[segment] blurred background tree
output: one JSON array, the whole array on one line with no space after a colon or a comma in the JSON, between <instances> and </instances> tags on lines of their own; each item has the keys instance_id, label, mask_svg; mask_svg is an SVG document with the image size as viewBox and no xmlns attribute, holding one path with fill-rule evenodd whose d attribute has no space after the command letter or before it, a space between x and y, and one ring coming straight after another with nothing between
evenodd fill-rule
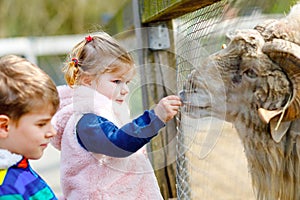
<instances>
[{"instance_id":1,"label":"blurred background tree","mask_svg":"<svg viewBox=\"0 0 300 200\"><path fill-rule=\"evenodd\" d=\"M76 34L84 33L95 30L104 25L122 6L126 0L111 0L107 1L101 0L28 0L0 0L0 38L8 37L31 36L48 36L53 35Z\"/></svg>"},{"instance_id":2,"label":"blurred background tree","mask_svg":"<svg viewBox=\"0 0 300 200\"><path fill-rule=\"evenodd\" d=\"M238 7L240 11L239 15L250 15L253 10L258 9L261 13L266 14L286 14L289 12L291 5L293 5L299 0L284 0L286 1L278 0L229 0L234 7Z\"/></svg>"},{"instance_id":3,"label":"blurred background tree","mask_svg":"<svg viewBox=\"0 0 300 200\"><path fill-rule=\"evenodd\" d=\"M104 28L109 19L114 16L127 0L111 0L107 1L101 0L0 0L0 38L25 37L31 37L56 36L63 35L84 34L97 31ZM61 55L43 55L37 57L37 64L52 77L57 84L65 84L61 70L66 54Z\"/></svg>"}]
</instances>

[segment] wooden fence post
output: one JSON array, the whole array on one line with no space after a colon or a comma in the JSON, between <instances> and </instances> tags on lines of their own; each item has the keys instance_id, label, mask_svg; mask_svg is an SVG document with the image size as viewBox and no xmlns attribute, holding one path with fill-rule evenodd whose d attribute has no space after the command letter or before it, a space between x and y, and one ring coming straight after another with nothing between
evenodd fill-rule
<instances>
[{"instance_id":1,"label":"wooden fence post","mask_svg":"<svg viewBox=\"0 0 300 200\"><path fill-rule=\"evenodd\" d=\"M123 31L135 29L135 35L137 44L138 64L143 67L141 77L143 104L144 109L149 109L163 97L177 92L176 73L176 59L175 55L173 33L169 33L169 40L170 46L166 48L151 50L146 40L150 38L146 30L163 22L168 30L173 30L172 24L172 20L180 16L211 4L221 0L206 0L202 1L188 0L129 0L122 9L118 11L114 17L106 27L109 34L116 34ZM161 131L159 135L152 140L150 144L150 152L153 152L150 156L162 194L165 200L177 197L176 190L176 136L177 132L176 127L176 120L174 119L167 123L166 127Z\"/></svg>"},{"instance_id":2,"label":"wooden fence post","mask_svg":"<svg viewBox=\"0 0 300 200\"><path fill-rule=\"evenodd\" d=\"M162 98L168 95L176 93L176 61L174 51L173 32L169 33L170 47L166 49L148 50L148 59L145 60L145 66L153 66L151 67L147 67L146 72L147 77L146 78L148 82L154 84L148 84L148 101L150 104L157 103ZM167 123L166 127L160 132L160 134L151 141L151 152L160 152L158 153L154 153L152 157L153 165L160 187L164 199L175 198L176 196L176 133L176 121L174 119ZM172 21L164 21L165 30L172 30ZM160 25L160 22L149 24L148 30L157 25Z\"/></svg>"}]
</instances>

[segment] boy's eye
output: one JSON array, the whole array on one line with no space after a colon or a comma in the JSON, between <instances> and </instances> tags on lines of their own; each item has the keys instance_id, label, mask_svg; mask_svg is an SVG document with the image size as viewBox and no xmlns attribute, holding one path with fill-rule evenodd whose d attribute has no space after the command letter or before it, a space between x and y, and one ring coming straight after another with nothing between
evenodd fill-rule
<instances>
[{"instance_id":1,"label":"boy's eye","mask_svg":"<svg viewBox=\"0 0 300 200\"><path fill-rule=\"evenodd\" d=\"M37 125L38 127L42 127L46 125L46 123L38 123Z\"/></svg>"}]
</instances>

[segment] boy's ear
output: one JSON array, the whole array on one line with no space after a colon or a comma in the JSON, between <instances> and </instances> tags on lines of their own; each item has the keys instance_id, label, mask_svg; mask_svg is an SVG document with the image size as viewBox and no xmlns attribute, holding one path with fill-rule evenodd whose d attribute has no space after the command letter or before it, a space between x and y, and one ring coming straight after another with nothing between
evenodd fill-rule
<instances>
[{"instance_id":1,"label":"boy's ear","mask_svg":"<svg viewBox=\"0 0 300 200\"><path fill-rule=\"evenodd\" d=\"M0 115L0 139L2 138L6 138L8 135L8 126L10 118L8 116L4 115Z\"/></svg>"}]
</instances>

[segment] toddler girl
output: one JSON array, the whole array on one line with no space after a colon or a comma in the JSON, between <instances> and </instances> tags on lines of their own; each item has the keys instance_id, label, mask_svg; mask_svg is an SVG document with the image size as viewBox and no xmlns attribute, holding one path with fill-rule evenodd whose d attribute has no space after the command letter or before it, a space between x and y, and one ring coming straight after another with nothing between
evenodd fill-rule
<instances>
[{"instance_id":1,"label":"toddler girl","mask_svg":"<svg viewBox=\"0 0 300 200\"><path fill-rule=\"evenodd\" d=\"M177 113L181 102L178 96L173 95L163 98L154 109L145 111L142 115L131 121L125 99L129 92L128 84L135 74L134 62L131 56L108 34L102 32L93 37L89 36L75 46L69 56L69 62L64 66L65 78L68 86L58 86L61 103L60 110L55 114L53 122L58 132L52 144L61 151L61 183L64 196L67 200L78 199L106 200L129 199L158 200L162 198L152 167L142 147L155 137L160 129L164 127L166 122L173 118Z\"/></svg>"}]
</instances>

